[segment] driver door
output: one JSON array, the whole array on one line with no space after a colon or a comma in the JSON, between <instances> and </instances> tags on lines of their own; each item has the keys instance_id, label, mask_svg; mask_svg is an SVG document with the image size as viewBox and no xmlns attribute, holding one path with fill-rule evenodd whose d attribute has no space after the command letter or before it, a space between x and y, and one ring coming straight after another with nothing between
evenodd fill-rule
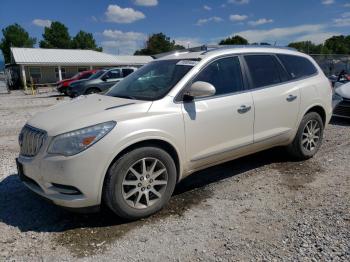
<instances>
[{"instance_id":1,"label":"driver door","mask_svg":"<svg viewBox=\"0 0 350 262\"><path fill-rule=\"evenodd\" d=\"M254 104L251 93L244 90L244 82L241 70L240 60L237 56L221 58L212 62L199 73L192 82L201 81L212 83L216 90L216 94L210 97L195 99L192 101L183 103L183 112L185 127L187 157L190 171L224 160L229 159L236 154L240 153L253 143Z\"/></svg>"}]
</instances>

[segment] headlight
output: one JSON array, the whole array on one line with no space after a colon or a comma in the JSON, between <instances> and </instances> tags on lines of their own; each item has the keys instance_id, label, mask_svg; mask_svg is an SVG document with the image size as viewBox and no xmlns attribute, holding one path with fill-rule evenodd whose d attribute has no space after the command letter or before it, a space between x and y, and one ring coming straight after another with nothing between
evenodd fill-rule
<instances>
[{"instance_id":1,"label":"headlight","mask_svg":"<svg viewBox=\"0 0 350 262\"><path fill-rule=\"evenodd\" d=\"M74 155L83 151L94 144L102 138L112 130L117 123L113 121L103 123L76 130L59 135L53 138L48 149L48 154L58 154L66 156Z\"/></svg>"}]
</instances>

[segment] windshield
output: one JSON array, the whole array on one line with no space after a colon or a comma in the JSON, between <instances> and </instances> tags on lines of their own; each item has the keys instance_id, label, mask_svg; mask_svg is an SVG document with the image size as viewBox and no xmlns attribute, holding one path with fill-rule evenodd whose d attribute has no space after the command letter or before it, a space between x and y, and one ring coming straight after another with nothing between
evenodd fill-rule
<instances>
[{"instance_id":1,"label":"windshield","mask_svg":"<svg viewBox=\"0 0 350 262\"><path fill-rule=\"evenodd\" d=\"M102 70L98 71L94 74L92 75L88 78L89 80L94 79L96 79L103 75L107 70Z\"/></svg>"},{"instance_id":2,"label":"windshield","mask_svg":"<svg viewBox=\"0 0 350 262\"><path fill-rule=\"evenodd\" d=\"M142 100L151 100L151 101L159 99L165 96L190 70L198 61L184 60L158 60L150 63L142 67L122 80L122 81L113 86L106 95L110 96Z\"/></svg>"}]
</instances>

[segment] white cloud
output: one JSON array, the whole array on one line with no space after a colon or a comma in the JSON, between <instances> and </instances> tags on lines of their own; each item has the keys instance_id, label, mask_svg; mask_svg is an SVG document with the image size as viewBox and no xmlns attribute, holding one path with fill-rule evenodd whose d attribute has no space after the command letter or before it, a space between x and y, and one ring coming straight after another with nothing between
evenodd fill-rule
<instances>
[{"instance_id":1,"label":"white cloud","mask_svg":"<svg viewBox=\"0 0 350 262\"><path fill-rule=\"evenodd\" d=\"M157 6L158 4L158 0L134 0L134 2L136 5L143 6Z\"/></svg>"},{"instance_id":2,"label":"white cloud","mask_svg":"<svg viewBox=\"0 0 350 262\"><path fill-rule=\"evenodd\" d=\"M316 44L320 44L324 42L327 39L335 35L339 35L341 33L337 32L322 32L318 33L306 34L302 36L295 39L295 41L310 41Z\"/></svg>"},{"instance_id":3,"label":"white cloud","mask_svg":"<svg viewBox=\"0 0 350 262\"><path fill-rule=\"evenodd\" d=\"M92 21L97 22L98 20L96 16L91 16Z\"/></svg>"},{"instance_id":4,"label":"white cloud","mask_svg":"<svg viewBox=\"0 0 350 262\"><path fill-rule=\"evenodd\" d=\"M322 4L325 5L330 5L335 3L335 0L322 0Z\"/></svg>"},{"instance_id":5,"label":"white cloud","mask_svg":"<svg viewBox=\"0 0 350 262\"><path fill-rule=\"evenodd\" d=\"M196 25L200 26L210 22L214 22L216 23L221 22L224 20L220 17L215 16L213 17L208 18L200 19L197 21Z\"/></svg>"},{"instance_id":6,"label":"white cloud","mask_svg":"<svg viewBox=\"0 0 350 262\"><path fill-rule=\"evenodd\" d=\"M52 22L51 20L41 19L35 19L31 22L35 25L41 27L50 27Z\"/></svg>"},{"instance_id":7,"label":"white cloud","mask_svg":"<svg viewBox=\"0 0 350 262\"><path fill-rule=\"evenodd\" d=\"M300 38L306 35L312 35L317 34L324 33L325 25L319 24L310 25L306 24L307 25L302 25L291 27L287 27L275 28L267 30L248 30L234 33L235 35L239 35L245 38L250 42L266 42L283 41L287 40Z\"/></svg>"},{"instance_id":8,"label":"white cloud","mask_svg":"<svg viewBox=\"0 0 350 262\"><path fill-rule=\"evenodd\" d=\"M350 12L346 12L341 15L344 19L345 18L350 17Z\"/></svg>"},{"instance_id":9,"label":"white cloud","mask_svg":"<svg viewBox=\"0 0 350 262\"><path fill-rule=\"evenodd\" d=\"M134 10L133 8L121 8L120 6L116 5L109 5L106 12L105 13L107 20L107 21L111 22L120 23L131 23L141 19L145 19L145 15L142 12Z\"/></svg>"},{"instance_id":10,"label":"white cloud","mask_svg":"<svg viewBox=\"0 0 350 262\"><path fill-rule=\"evenodd\" d=\"M259 19L255 21L249 21L248 24L252 26L257 26L265 24L272 23L275 21L272 19L260 18L262 19Z\"/></svg>"},{"instance_id":11,"label":"white cloud","mask_svg":"<svg viewBox=\"0 0 350 262\"><path fill-rule=\"evenodd\" d=\"M346 7L350 7L350 3L346 3L342 6Z\"/></svg>"},{"instance_id":12,"label":"white cloud","mask_svg":"<svg viewBox=\"0 0 350 262\"><path fill-rule=\"evenodd\" d=\"M228 0L228 3L237 4L241 5L246 4L247 4L251 1L249 0Z\"/></svg>"},{"instance_id":13,"label":"white cloud","mask_svg":"<svg viewBox=\"0 0 350 262\"><path fill-rule=\"evenodd\" d=\"M209 6L207 5L206 4L205 6L204 4L203 9L209 11L213 9Z\"/></svg>"},{"instance_id":14,"label":"white cloud","mask_svg":"<svg viewBox=\"0 0 350 262\"><path fill-rule=\"evenodd\" d=\"M175 42L176 44L184 46L186 48L191 47L195 47L203 45L203 43L199 38L183 37L178 37L180 38L175 38Z\"/></svg>"},{"instance_id":15,"label":"white cloud","mask_svg":"<svg viewBox=\"0 0 350 262\"><path fill-rule=\"evenodd\" d=\"M338 18L333 20L334 24L334 26L339 27L343 27L350 26L350 18Z\"/></svg>"},{"instance_id":16,"label":"white cloud","mask_svg":"<svg viewBox=\"0 0 350 262\"><path fill-rule=\"evenodd\" d=\"M118 30L109 30L111 29L103 31L102 35L104 39L101 44L105 52L115 54L128 55L133 54L135 50L142 48L147 38L145 34L138 32L125 32Z\"/></svg>"},{"instance_id":17,"label":"white cloud","mask_svg":"<svg viewBox=\"0 0 350 262\"><path fill-rule=\"evenodd\" d=\"M229 16L230 21L236 22L240 22L245 20L249 17L246 15L233 14Z\"/></svg>"}]
</instances>

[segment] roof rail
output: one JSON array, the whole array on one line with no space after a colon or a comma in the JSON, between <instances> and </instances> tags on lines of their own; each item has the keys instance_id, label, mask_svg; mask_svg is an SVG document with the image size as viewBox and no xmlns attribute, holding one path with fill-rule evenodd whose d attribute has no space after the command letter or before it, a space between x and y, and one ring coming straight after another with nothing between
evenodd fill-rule
<instances>
[{"instance_id":1,"label":"roof rail","mask_svg":"<svg viewBox=\"0 0 350 262\"><path fill-rule=\"evenodd\" d=\"M158 54L151 56L155 59L170 55L177 53L199 52L203 51L202 55L212 51L213 51L225 49L242 48L255 48L259 47L268 48L273 48L284 49L288 50L297 51L295 48L279 46L261 45L203 45L201 46L193 47L184 49L176 50L168 52Z\"/></svg>"}]
</instances>

